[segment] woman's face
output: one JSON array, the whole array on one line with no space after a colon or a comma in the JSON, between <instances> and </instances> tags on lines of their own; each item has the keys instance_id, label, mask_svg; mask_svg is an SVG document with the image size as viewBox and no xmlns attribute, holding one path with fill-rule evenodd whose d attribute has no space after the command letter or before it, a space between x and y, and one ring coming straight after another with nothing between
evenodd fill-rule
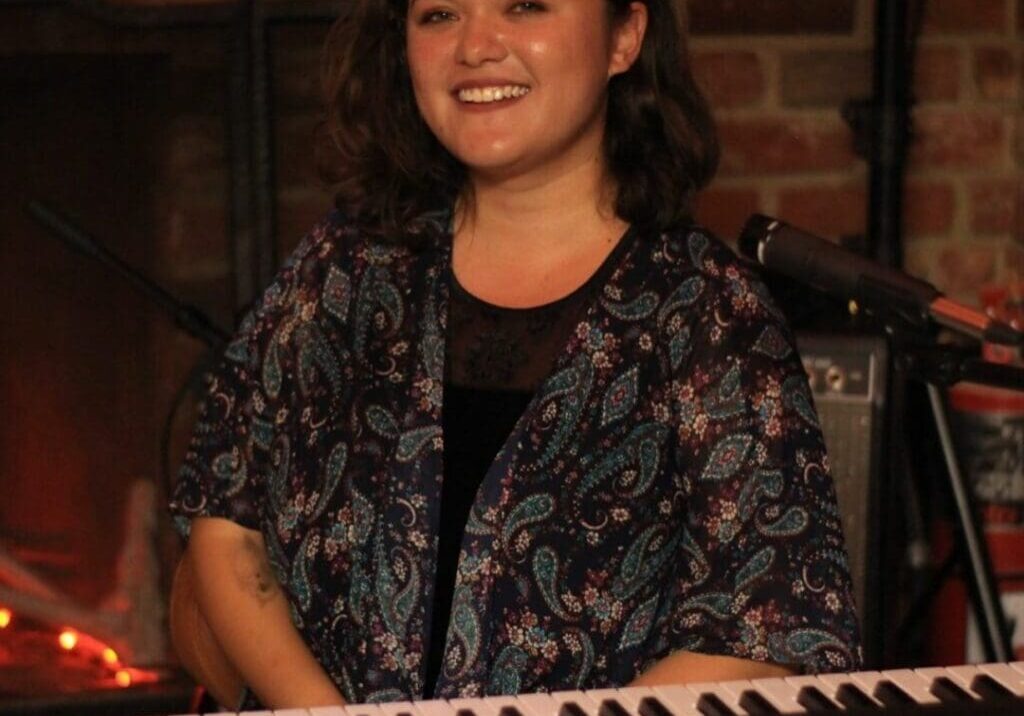
<instances>
[{"instance_id":1,"label":"woman's face","mask_svg":"<svg viewBox=\"0 0 1024 716\"><path fill-rule=\"evenodd\" d=\"M441 143L476 176L510 178L600 157L604 128L607 85L610 76L626 71L639 51L646 20L645 6L636 2L626 22L610 21L605 0L542 0L534 3L511 0L409 0L407 23L407 56L414 92L421 115Z\"/></svg>"}]
</instances>

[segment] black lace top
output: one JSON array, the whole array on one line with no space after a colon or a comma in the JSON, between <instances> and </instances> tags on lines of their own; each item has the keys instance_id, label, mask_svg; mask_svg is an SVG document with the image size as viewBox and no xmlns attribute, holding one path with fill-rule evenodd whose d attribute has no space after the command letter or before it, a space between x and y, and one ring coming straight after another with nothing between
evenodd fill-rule
<instances>
[{"instance_id":1,"label":"black lace top","mask_svg":"<svg viewBox=\"0 0 1024 716\"><path fill-rule=\"evenodd\" d=\"M522 309L500 307L478 299L463 288L451 271L449 277L451 292L446 369L443 401L444 465L438 559L433 616L427 658L426 689L429 698L439 673L450 613L457 564L464 527L480 483L542 380L550 374L554 361L585 312L595 292L600 290L633 240L634 232L628 230L599 268L582 286L563 298L541 306Z\"/></svg>"}]
</instances>

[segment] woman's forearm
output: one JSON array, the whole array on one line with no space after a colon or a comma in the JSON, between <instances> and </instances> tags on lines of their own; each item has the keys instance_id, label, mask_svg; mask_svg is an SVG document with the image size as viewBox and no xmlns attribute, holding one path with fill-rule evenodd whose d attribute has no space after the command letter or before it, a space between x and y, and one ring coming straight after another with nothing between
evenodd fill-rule
<instances>
[{"instance_id":1,"label":"woman's forearm","mask_svg":"<svg viewBox=\"0 0 1024 716\"><path fill-rule=\"evenodd\" d=\"M239 677L268 708L281 708L344 704L343 698L308 648L291 621L287 600L271 569L261 535L224 519L198 518L193 521L186 558L190 563L198 612L208 626L214 641ZM232 698L230 693L219 694L210 688L217 699ZM231 680L224 680L222 691L230 692ZM221 702L229 706L238 705L230 700Z\"/></svg>"}]
</instances>

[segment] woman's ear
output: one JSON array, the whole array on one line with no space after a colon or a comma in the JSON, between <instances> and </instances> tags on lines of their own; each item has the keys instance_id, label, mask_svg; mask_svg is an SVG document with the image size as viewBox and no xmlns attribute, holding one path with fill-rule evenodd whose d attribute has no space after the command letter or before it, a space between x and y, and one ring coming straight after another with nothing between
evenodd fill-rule
<instances>
[{"instance_id":1,"label":"woman's ear","mask_svg":"<svg viewBox=\"0 0 1024 716\"><path fill-rule=\"evenodd\" d=\"M609 77L626 72L636 60L642 47L648 20L648 11L645 2L635 1L630 4L626 17L614 21L612 32L611 55L609 65Z\"/></svg>"}]
</instances>

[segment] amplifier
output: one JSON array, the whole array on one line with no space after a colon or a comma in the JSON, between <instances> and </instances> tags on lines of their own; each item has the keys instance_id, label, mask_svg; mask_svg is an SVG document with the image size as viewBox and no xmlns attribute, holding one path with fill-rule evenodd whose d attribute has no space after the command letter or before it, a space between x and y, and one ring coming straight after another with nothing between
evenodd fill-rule
<instances>
[{"instance_id":1,"label":"amplifier","mask_svg":"<svg viewBox=\"0 0 1024 716\"><path fill-rule=\"evenodd\" d=\"M879 577L881 572L880 539L880 494L885 418L889 358L886 340L878 336L816 333L799 333L797 343L810 383L826 444L843 524L868 664L877 661L881 646L881 614Z\"/></svg>"}]
</instances>

